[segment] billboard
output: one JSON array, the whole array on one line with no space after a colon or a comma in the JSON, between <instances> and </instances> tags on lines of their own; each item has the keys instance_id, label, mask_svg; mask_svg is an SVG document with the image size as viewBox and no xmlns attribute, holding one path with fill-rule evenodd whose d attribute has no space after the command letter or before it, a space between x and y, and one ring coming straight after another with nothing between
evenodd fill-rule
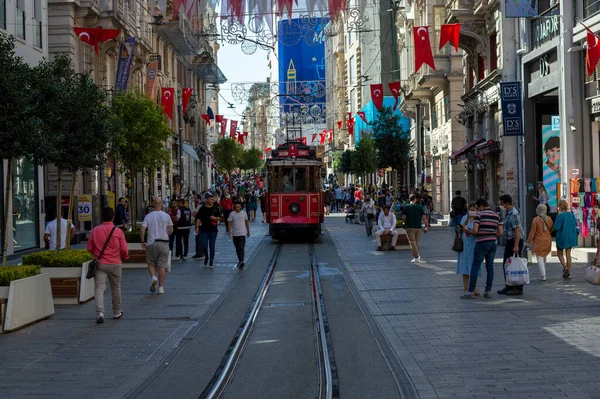
<instances>
[{"instance_id":1,"label":"billboard","mask_svg":"<svg viewBox=\"0 0 600 399\"><path fill-rule=\"evenodd\" d=\"M548 125L542 125L542 152L543 162L542 166L543 178L543 184L548 194L548 205L551 213L556 213L558 204L557 185L561 183L560 172L561 174L560 141L560 120L558 116L552 116L552 124Z\"/></svg>"},{"instance_id":2,"label":"billboard","mask_svg":"<svg viewBox=\"0 0 600 399\"><path fill-rule=\"evenodd\" d=\"M289 20L285 19L278 23L278 42L277 53L279 68L278 74L279 84L279 102L281 121L281 127L294 131L294 136L306 137L316 132L321 132L326 125L325 38L322 30L330 20L326 18L314 18L311 22L311 29L300 29L306 24L298 18Z\"/></svg>"},{"instance_id":3,"label":"billboard","mask_svg":"<svg viewBox=\"0 0 600 399\"><path fill-rule=\"evenodd\" d=\"M505 14L506 18L532 18L538 16L538 0L505 0Z\"/></svg>"}]
</instances>

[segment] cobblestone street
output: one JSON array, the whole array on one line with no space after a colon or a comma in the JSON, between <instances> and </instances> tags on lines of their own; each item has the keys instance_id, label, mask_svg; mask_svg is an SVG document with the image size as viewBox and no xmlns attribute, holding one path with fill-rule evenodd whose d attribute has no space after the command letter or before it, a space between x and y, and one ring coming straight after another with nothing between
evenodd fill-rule
<instances>
[{"instance_id":1,"label":"cobblestone street","mask_svg":"<svg viewBox=\"0 0 600 399\"><path fill-rule=\"evenodd\" d=\"M375 252L375 240L365 235L364 226L346 224L341 216L335 215L327 219L326 228L351 278L414 384L421 398L598 398L600 385L596 377L596 371L600 365L600 348L597 343L597 332L600 322L600 302L598 288L584 281L585 264L574 263L573 280L562 280L558 258L550 258L548 281L540 283L537 265L530 265L531 284L525 287L525 296L515 298L497 295L496 291L503 287L502 261L501 256L503 247L497 247L493 298L485 300L482 296L470 301L458 299L462 293L462 279L455 274L456 256L451 250L453 237L452 227L433 227L429 233L421 236L422 263L410 263L411 251Z\"/></svg>"}]
</instances>

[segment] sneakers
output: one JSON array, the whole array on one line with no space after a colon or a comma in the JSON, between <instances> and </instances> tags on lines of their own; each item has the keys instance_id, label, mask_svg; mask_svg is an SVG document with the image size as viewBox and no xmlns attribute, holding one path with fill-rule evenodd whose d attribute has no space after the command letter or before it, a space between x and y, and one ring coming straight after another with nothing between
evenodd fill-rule
<instances>
[{"instance_id":1,"label":"sneakers","mask_svg":"<svg viewBox=\"0 0 600 399\"><path fill-rule=\"evenodd\" d=\"M245 264L243 261L239 263L238 263L237 267L241 269L244 268Z\"/></svg>"},{"instance_id":2,"label":"sneakers","mask_svg":"<svg viewBox=\"0 0 600 399\"><path fill-rule=\"evenodd\" d=\"M382 247L380 246L378 246L376 250L377 251L382 251Z\"/></svg>"},{"instance_id":3,"label":"sneakers","mask_svg":"<svg viewBox=\"0 0 600 399\"><path fill-rule=\"evenodd\" d=\"M467 292L465 294L460 297L460 299L474 299L475 297L475 295L473 293Z\"/></svg>"},{"instance_id":4,"label":"sneakers","mask_svg":"<svg viewBox=\"0 0 600 399\"><path fill-rule=\"evenodd\" d=\"M421 257L416 257L418 258L413 258L411 261L411 263L419 263L421 261Z\"/></svg>"},{"instance_id":5,"label":"sneakers","mask_svg":"<svg viewBox=\"0 0 600 399\"><path fill-rule=\"evenodd\" d=\"M209 267L210 269L214 269L214 265L212 264L210 264Z\"/></svg>"},{"instance_id":6,"label":"sneakers","mask_svg":"<svg viewBox=\"0 0 600 399\"><path fill-rule=\"evenodd\" d=\"M158 280L155 275L154 277L152 277L151 287L150 288L150 292L154 292L156 291L156 287L158 283Z\"/></svg>"},{"instance_id":7,"label":"sneakers","mask_svg":"<svg viewBox=\"0 0 600 399\"><path fill-rule=\"evenodd\" d=\"M506 295L511 296L519 296L523 295L523 291L521 290L516 289L512 289L506 293Z\"/></svg>"},{"instance_id":8,"label":"sneakers","mask_svg":"<svg viewBox=\"0 0 600 399\"><path fill-rule=\"evenodd\" d=\"M204 255L195 255L191 258L194 259L200 259L204 258Z\"/></svg>"},{"instance_id":9,"label":"sneakers","mask_svg":"<svg viewBox=\"0 0 600 399\"><path fill-rule=\"evenodd\" d=\"M159 287L158 292L159 295L161 295L165 293L164 289L161 285L161 287Z\"/></svg>"},{"instance_id":10,"label":"sneakers","mask_svg":"<svg viewBox=\"0 0 600 399\"><path fill-rule=\"evenodd\" d=\"M485 291L484 294L484 298L492 298L492 295L490 291Z\"/></svg>"},{"instance_id":11,"label":"sneakers","mask_svg":"<svg viewBox=\"0 0 600 399\"><path fill-rule=\"evenodd\" d=\"M122 318L123 314L123 313L121 310L119 313L113 316L113 319L119 320L118 319Z\"/></svg>"},{"instance_id":12,"label":"sneakers","mask_svg":"<svg viewBox=\"0 0 600 399\"><path fill-rule=\"evenodd\" d=\"M568 268L563 268L562 278L566 279L568 278L570 274Z\"/></svg>"},{"instance_id":13,"label":"sneakers","mask_svg":"<svg viewBox=\"0 0 600 399\"><path fill-rule=\"evenodd\" d=\"M538 280L543 281L547 281L547 280L546 276L543 276Z\"/></svg>"},{"instance_id":14,"label":"sneakers","mask_svg":"<svg viewBox=\"0 0 600 399\"><path fill-rule=\"evenodd\" d=\"M511 292L511 288L507 286L504 286L506 287L501 290L498 290L497 293L501 295L506 295L510 290Z\"/></svg>"},{"instance_id":15,"label":"sneakers","mask_svg":"<svg viewBox=\"0 0 600 399\"><path fill-rule=\"evenodd\" d=\"M189 258L187 256L183 256L182 259L184 261L185 261Z\"/></svg>"},{"instance_id":16,"label":"sneakers","mask_svg":"<svg viewBox=\"0 0 600 399\"><path fill-rule=\"evenodd\" d=\"M204 261L204 265L205 267L207 266L209 261L208 257L205 257Z\"/></svg>"},{"instance_id":17,"label":"sneakers","mask_svg":"<svg viewBox=\"0 0 600 399\"><path fill-rule=\"evenodd\" d=\"M96 322L97 324L101 324L105 322L104 314L101 312L97 314Z\"/></svg>"}]
</instances>

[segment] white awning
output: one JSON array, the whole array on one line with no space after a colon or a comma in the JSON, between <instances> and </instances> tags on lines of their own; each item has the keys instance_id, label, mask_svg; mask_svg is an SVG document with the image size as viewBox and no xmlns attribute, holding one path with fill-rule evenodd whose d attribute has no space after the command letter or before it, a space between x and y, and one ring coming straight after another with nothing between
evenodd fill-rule
<instances>
[{"instance_id":1,"label":"white awning","mask_svg":"<svg viewBox=\"0 0 600 399\"><path fill-rule=\"evenodd\" d=\"M187 154L193 159L197 161L200 161L200 159L198 155L192 146L189 145L184 143L182 146L183 151Z\"/></svg>"}]
</instances>

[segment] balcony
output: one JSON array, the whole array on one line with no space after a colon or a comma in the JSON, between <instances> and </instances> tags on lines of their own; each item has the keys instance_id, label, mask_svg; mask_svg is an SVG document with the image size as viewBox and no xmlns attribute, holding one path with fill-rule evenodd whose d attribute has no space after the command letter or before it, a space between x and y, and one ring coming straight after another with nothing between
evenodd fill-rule
<instances>
[{"instance_id":1,"label":"balcony","mask_svg":"<svg viewBox=\"0 0 600 399\"><path fill-rule=\"evenodd\" d=\"M487 14L491 13L495 9L497 0L476 0L473 9L473 13L475 16L479 16L483 17Z\"/></svg>"},{"instance_id":2,"label":"balcony","mask_svg":"<svg viewBox=\"0 0 600 399\"><path fill-rule=\"evenodd\" d=\"M434 61L436 66L436 70L434 70L427 65L423 65L420 69L418 73L416 82L419 87L423 88L427 88L442 87L447 81L447 71L449 70L449 66L450 61L447 57L443 56L444 57L434 57Z\"/></svg>"},{"instance_id":3,"label":"balcony","mask_svg":"<svg viewBox=\"0 0 600 399\"><path fill-rule=\"evenodd\" d=\"M155 31L160 38L171 45L175 52L182 56L191 55L200 55L208 52L212 54L211 48L207 41L199 36L198 31L193 27L192 23L188 20L183 11L181 11L178 17L166 22L160 21L153 24Z\"/></svg>"},{"instance_id":4,"label":"balcony","mask_svg":"<svg viewBox=\"0 0 600 399\"><path fill-rule=\"evenodd\" d=\"M192 64L192 71L202 80L207 83L221 84L226 83L227 79L222 72L218 66L213 62L207 62L209 63Z\"/></svg>"},{"instance_id":5,"label":"balcony","mask_svg":"<svg viewBox=\"0 0 600 399\"><path fill-rule=\"evenodd\" d=\"M476 0L451 0L447 2L446 7L447 14L446 21L448 23L458 23L466 20L473 19L474 15L473 10L475 6ZM477 0L477 2L487 1L485 0Z\"/></svg>"}]
</instances>

